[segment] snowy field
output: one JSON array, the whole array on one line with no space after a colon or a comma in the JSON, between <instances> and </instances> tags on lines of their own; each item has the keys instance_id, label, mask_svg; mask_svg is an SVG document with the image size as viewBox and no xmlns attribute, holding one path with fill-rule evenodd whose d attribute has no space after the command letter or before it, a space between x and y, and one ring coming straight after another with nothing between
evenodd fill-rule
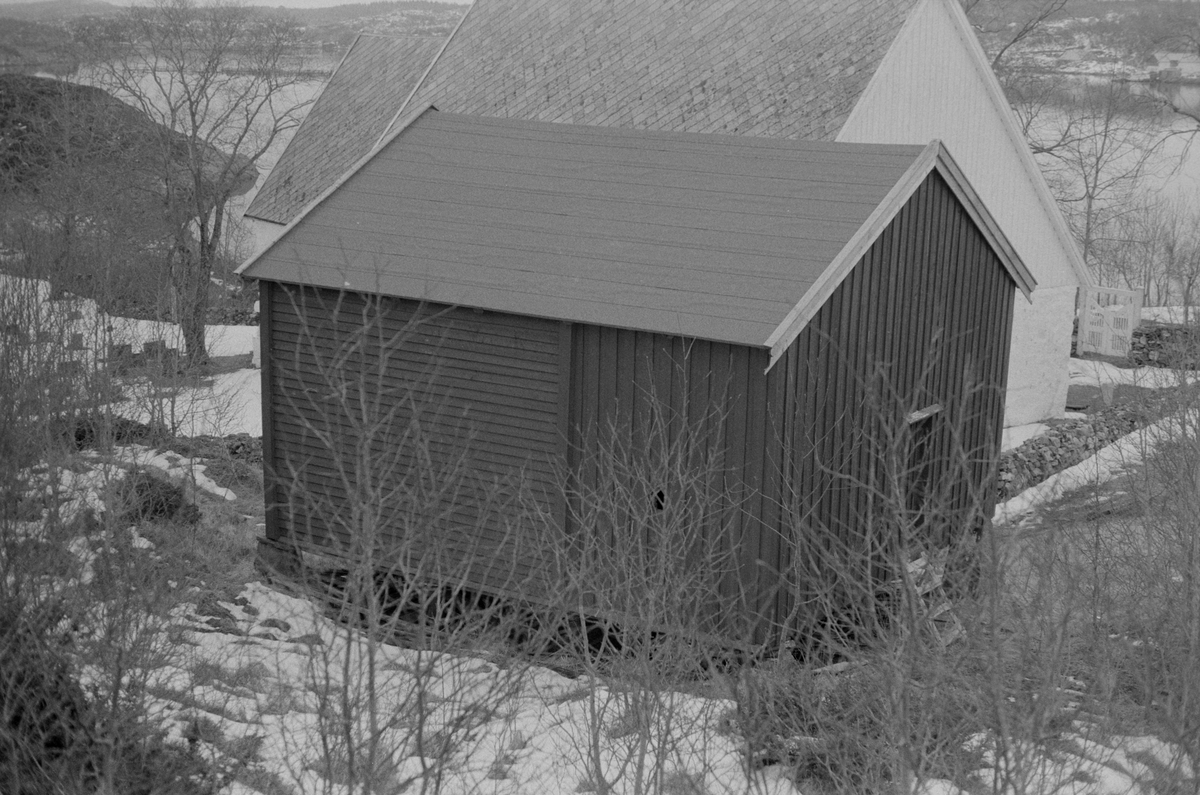
<instances>
[{"instance_id":1,"label":"snowy field","mask_svg":"<svg viewBox=\"0 0 1200 795\"><path fill-rule=\"evenodd\" d=\"M662 694L657 702L672 713L672 737L640 747L614 728L622 719L617 685L581 678L571 679L535 665L518 671L478 657L440 655L380 644L373 649L375 708L387 727L370 736L365 709L354 717L363 737L376 736L385 755L378 763L397 792L437 775L442 793L541 793L555 795L594 791L584 758L598 742L606 771L617 783L614 793L655 792L630 769L633 762L657 771L661 752L665 769L692 788L671 790L680 793L798 793L783 765L748 769L739 736L728 730L734 702L675 693ZM351 697L362 693L372 652L361 639L316 612L312 604L251 582L234 602L218 603L233 620L224 631L213 631L212 621L186 607L178 610L172 629L185 645L186 657L153 673L155 692L180 694L159 699L154 709L170 722L172 739L185 743L185 729L199 717L216 723L225 738L261 737L260 766L298 793L349 793L329 772L328 726L320 717L328 705L321 696L348 683ZM1151 795L1155 773L1178 765L1178 750L1154 737L1104 735L1085 721L1076 721L1053 753L1017 748L1030 775L1025 795L1064 793ZM464 694L501 695L446 761L419 755L412 725L392 718L413 712L417 677L438 702L423 730L433 734L462 714ZM1006 760L997 758L993 737L971 738L981 749L978 779L989 781ZM918 781L917 793L955 795L964 791L945 780ZM228 791L248 795L256 791L237 783ZM211 682L198 686L195 671L204 670ZM214 669L240 684L231 688ZM603 727L595 733L598 705ZM1194 776L1185 761L1181 776ZM249 669L258 672L252 677L237 675Z\"/></svg>"},{"instance_id":2,"label":"snowy field","mask_svg":"<svg viewBox=\"0 0 1200 795\"><path fill-rule=\"evenodd\" d=\"M129 382L125 387L126 400L114 407L119 414L133 420L149 424L161 420L174 429L177 435L188 436L206 435L221 436L240 433L262 436L261 391L261 370L252 368L217 375L205 380L202 385L167 391L153 383L142 381Z\"/></svg>"},{"instance_id":3,"label":"snowy field","mask_svg":"<svg viewBox=\"0 0 1200 795\"><path fill-rule=\"evenodd\" d=\"M149 424L160 421L172 428L177 435L187 436L208 435L221 436L240 433L262 436L261 397L261 370L253 367L212 376L193 388L171 389L159 381L131 380L125 386L126 400L115 407L118 413L130 419ZM138 353L147 342L164 341L168 348L184 350L179 327L171 323L117 318L109 330L113 340L130 345L134 354ZM258 326L207 326L206 341L210 357L230 357L250 355L253 362L258 364Z\"/></svg>"}]
</instances>

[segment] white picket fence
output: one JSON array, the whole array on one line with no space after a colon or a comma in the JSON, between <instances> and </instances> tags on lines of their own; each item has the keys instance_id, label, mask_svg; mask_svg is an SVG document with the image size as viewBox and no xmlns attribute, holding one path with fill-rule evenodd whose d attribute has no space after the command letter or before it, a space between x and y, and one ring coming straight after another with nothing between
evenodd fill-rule
<instances>
[{"instance_id":1,"label":"white picket fence","mask_svg":"<svg viewBox=\"0 0 1200 795\"><path fill-rule=\"evenodd\" d=\"M1132 333L1140 321L1142 291L1095 287L1080 288L1077 314L1078 322L1077 353L1092 353L1111 356L1123 357L1128 355Z\"/></svg>"}]
</instances>

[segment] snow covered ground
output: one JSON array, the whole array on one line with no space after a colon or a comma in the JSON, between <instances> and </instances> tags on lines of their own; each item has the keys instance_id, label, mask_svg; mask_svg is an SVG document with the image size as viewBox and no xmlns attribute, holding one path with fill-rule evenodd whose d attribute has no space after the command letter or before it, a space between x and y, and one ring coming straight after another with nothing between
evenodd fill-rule
<instances>
[{"instance_id":1,"label":"snow covered ground","mask_svg":"<svg viewBox=\"0 0 1200 795\"><path fill-rule=\"evenodd\" d=\"M162 341L169 348L185 352L186 348L180 328L175 323L127 318L108 318L111 344L130 344L133 353L139 353L147 342ZM251 354L257 345L258 326L245 326L211 325L206 328L206 343L210 357L221 357Z\"/></svg>"},{"instance_id":2,"label":"snow covered ground","mask_svg":"<svg viewBox=\"0 0 1200 795\"><path fill-rule=\"evenodd\" d=\"M595 790L597 763L619 793L798 793L785 765L747 766L745 745L736 729L736 705L731 699L678 692L655 692L651 714L632 721L629 704L637 683L568 677L529 662L474 653L450 654L368 642L361 633L326 617L313 603L252 581L231 601L198 592L175 608L162 630L172 641L149 672L150 711L173 741L219 763L231 743L256 749L247 781L271 779L270 793L353 795L347 784L351 743L360 767L374 748L373 779L385 791L564 795ZM985 786L1021 765L1023 786L1005 785L999 791L1038 795L1056 793L1155 794L1154 779L1166 770L1191 780L1195 773L1176 748L1153 737L1104 734L1082 714L1046 748L1015 747L982 733L967 740L981 766L973 776ZM107 541L88 537L70 546L87 569ZM948 780L919 781L916 792L932 795L966 794ZM153 543L135 533L130 554L155 558ZM225 791L238 795L262 791L236 782ZM675 786L646 786L661 772ZM84 668L85 681L95 681L101 673Z\"/></svg>"},{"instance_id":3,"label":"snow covered ground","mask_svg":"<svg viewBox=\"0 0 1200 795\"><path fill-rule=\"evenodd\" d=\"M183 639L187 653L183 666L165 666L155 674L154 690L165 695L154 708L169 719L172 739L184 743L187 727L200 716L216 724L224 738L262 737L259 765L298 793L349 792L339 784L348 754L323 746L333 728L328 716L345 685L354 703L346 716L364 755L373 738L383 755L375 766L396 790L440 775L442 792L569 793L584 791L590 776L584 761L596 704L616 703L619 696L602 683L565 677L548 669L466 655L446 655L386 645L369 648L356 634L320 615L311 603L251 582L240 595L239 603L218 602L232 621L222 621L223 630L213 631L212 622L189 605L179 609L173 631ZM721 728L732 703L678 694L670 698L672 717L679 722L670 751L670 766L701 784L704 792L795 792L781 769L759 770L748 779L736 737ZM616 777L628 741L600 732L609 775ZM379 723L374 734L368 726L363 690L369 687ZM463 723L472 698L488 706L488 713ZM235 689L224 682L249 669L257 672ZM430 701L425 714L414 724L418 697ZM375 684L366 685L367 660L375 665ZM208 683L198 684L194 671L206 671ZM428 750L441 744L449 759ZM237 784L233 794L254 791Z\"/></svg>"},{"instance_id":4,"label":"snow covered ground","mask_svg":"<svg viewBox=\"0 0 1200 795\"><path fill-rule=\"evenodd\" d=\"M1103 484L1141 463L1146 452L1152 449L1159 439L1178 435L1179 417L1168 417L1154 424L1130 433L1081 462L1057 473L996 506L993 521L998 524L1014 523L1027 516L1035 508L1079 488ZM1196 418L1191 418L1190 425L1195 428Z\"/></svg>"},{"instance_id":5,"label":"snow covered ground","mask_svg":"<svg viewBox=\"0 0 1200 795\"><path fill-rule=\"evenodd\" d=\"M356 712L349 721L364 752L373 736L384 753L377 766L397 789L437 775L444 793L541 793L553 795L591 791L594 785L586 758L589 743L598 742L606 773L616 780L615 792L654 791L635 775L633 754L646 751L643 770L655 769L661 752L666 770L689 787L669 791L709 793L799 793L782 765L747 770L740 738L729 730L732 701L682 694L662 694L658 703L673 719L671 741L654 740L645 748L617 729L626 718L610 705L621 703L618 685L580 678L572 679L535 665L517 669L481 657L443 655L386 645L369 650L361 637L319 614L312 604L255 582L248 584L236 602L217 603L228 620L213 622L211 606L200 616L193 605L178 608L172 628L186 654L155 672L153 689L161 695L153 709L167 720L172 739L183 744L189 727L202 718L216 725L225 739L262 737L257 765L297 793L346 793L330 760L328 712L347 683L351 699L362 711L367 661L372 658L376 672L373 705L384 726L372 735L365 712ZM1155 770L1171 769L1180 760L1177 750L1153 736L1100 736L1093 726L1078 720L1052 754L1022 748L1032 785L1026 793L1152 793ZM489 702L488 714L455 739L447 762L419 754L421 734L426 748L439 731L444 738L470 695ZM990 782L998 762L990 737L971 738L981 749L979 779ZM394 718L415 712L419 677L424 698L436 704L420 726ZM947 780L921 781L920 793L954 795L962 791ZM237 783L229 792L248 795L255 790Z\"/></svg>"},{"instance_id":6,"label":"snow covered ground","mask_svg":"<svg viewBox=\"0 0 1200 795\"><path fill-rule=\"evenodd\" d=\"M1036 507L1081 487L1103 484L1141 462L1144 455L1159 439L1171 435L1181 421L1179 417L1168 417L1150 426L1130 433L1083 461L1014 496L996 507L993 522L1009 523L1018 521ZM1155 389L1172 387L1197 380L1197 373L1152 367L1120 368L1106 362L1071 358L1070 363L1070 383L1107 389L1119 385L1129 385ZM1044 432L1048 426L1035 424L1005 430L1003 449L1011 449Z\"/></svg>"},{"instance_id":7,"label":"snow covered ground","mask_svg":"<svg viewBox=\"0 0 1200 795\"><path fill-rule=\"evenodd\" d=\"M159 384L141 380L128 382L124 388L127 398L115 407L116 412L130 419L149 424L161 421L183 436L212 435L221 436L240 433L262 436L261 391L261 370L249 368L213 376L200 386L166 390Z\"/></svg>"},{"instance_id":8,"label":"snow covered ground","mask_svg":"<svg viewBox=\"0 0 1200 795\"><path fill-rule=\"evenodd\" d=\"M659 752L680 793L798 793L785 767L747 768L741 738L729 729L732 700L679 693L665 694L675 723L669 747L655 741L638 746L620 727L623 689L615 683L567 678L548 669L470 655L440 655L387 645L368 647L362 636L323 616L313 604L252 581L235 600L201 609L202 599L178 607L170 628L177 652L153 674L156 713L167 723L171 739L219 757L219 742L194 737L198 720L213 725L222 739L260 738L255 766L298 795L348 792L346 742L330 735L330 709L351 710L342 723L365 749L373 735L384 753L376 766L395 791L438 777L443 793L570 793L591 791L596 786L586 760L588 744L597 743L604 768L618 779L615 792L639 791L634 752L645 751L642 763L656 768ZM1034 761L1028 793L1152 793L1154 773L1178 765L1179 750L1153 737L1103 735L1084 720L1062 733L1054 751L1016 749ZM184 434L261 433L260 371L252 369L217 376L211 385L184 391L174 397ZM997 507L997 522L1014 522L1037 506L1081 485L1105 482L1135 462L1173 420L1169 418L1122 439L1079 464ZM1071 382L1099 386L1130 384L1156 387L1176 385L1178 374L1156 368L1122 369L1100 362L1071 360ZM452 743L453 727L469 694L498 699ZM989 782L1006 761L996 757L994 738L980 736L980 780ZM245 352L247 331L213 336L215 356ZM1046 430L1040 425L1006 430L1005 446L1014 446ZM920 793L956 795L962 791L947 780L920 781ZM418 693L431 705L419 727L410 719ZM151 417L146 407L131 399L121 412L145 421ZM384 723L371 729L364 693ZM237 782L228 792L245 795L259 791ZM428 750L433 738L447 752L445 760ZM138 338L151 339L158 329L142 328ZM168 469L183 464L165 459L155 464ZM142 538L138 554L154 554ZM153 451L133 451L129 454L153 459ZM72 547L79 554L88 554L88 543ZM1180 775L1195 778L1187 764ZM368 667L376 683L367 686Z\"/></svg>"},{"instance_id":9,"label":"snow covered ground","mask_svg":"<svg viewBox=\"0 0 1200 795\"><path fill-rule=\"evenodd\" d=\"M1195 381L1197 377L1196 372L1182 371L1159 367L1147 367L1121 368L1107 362L1094 360L1071 358L1069 364L1069 383L1075 385L1094 386L1102 388L1111 385L1129 385L1155 389L1172 387Z\"/></svg>"},{"instance_id":10,"label":"snow covered ground","mask_svg":"<svg viewBox=\"0 0 1200 795\"><path fill-rule=\"evenodd\" d=\"M1151 320L1159 322L1180 324L1200 322L1200 307L1187 307L1176 306L1172 307L1143 307L1140 312L1142 320Z\"/></svg>"}]
</instances>

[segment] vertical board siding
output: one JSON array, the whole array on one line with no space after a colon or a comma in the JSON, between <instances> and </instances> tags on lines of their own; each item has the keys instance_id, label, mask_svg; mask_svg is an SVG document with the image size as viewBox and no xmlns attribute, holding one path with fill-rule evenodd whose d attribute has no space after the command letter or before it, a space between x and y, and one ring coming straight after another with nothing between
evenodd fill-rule
<instances>
[{"instance_id":1,"label":"vertical board siding","mask_svg":"<svg viewBox=\"0 0 1200 795\"><path fill-rule=\"evenodd\" d=\"M1007 412L1010 424L1017 425L1057 416L1061 413L1072 318L1069 296L1063 312L1063 294L1073 295L1082 275L1082 263L1061 214L1023 140L1002 92L994 89L991 71L972 58L969 50L978 46L936 2L919 5L838 135L837 140L895 144L942 140L1038 283L1031 307L1025 307L1013 329L1011 347L1022 360L1008 388ZM945 46L958 38L964 46Z\"/></svg>"},{"instance_id":2,"label":"vertical board siding","mask_svg":"<svg viewBox=\"0 0 1200 795\"><path fill-rule=\"evenodd\" d=\"M806 577L820 575L820 562L837 550L875 555L905 496L887 493L886 467L907 436L906 413L940 403L930 443L932 476L940 512L919 530L932 545L946 544L991 512L991 490L983 488L998 449L1015 291L1009 275L941 177L932 173L771 370L768 349L633 330L461 309L426 310L410 301L272 285L264 291L264 329L272 356L263 373L271 398L264 406L266 450L293 504L274 513L278 531L323 547L353 546L362 495L435 490L464 450L469 452L459 490L440 496L421 519L441 531L444 554L497 563L474 568L469 584L489 591L535 597L561 570L538 556L519 531L531 506L573 538L617 551L626 543L653 550L664 519L652 509L660 489L668 506L703 502L702 532L729 561L704 606L711 627L742 640L765 641L793 612L805 621ZM640 483L614 484L613 459L653 474ZM364 440L359 412L387 414L387 429ZM383 521L388 539L408 532L413 516L395 516ZM554 461L565 459L571 481L564 496ZM425 431L421 446L404 453L413 424ZM603 517L584 509L620 492ZM391 463L383 477L362 477L374 461ZM359 346L347 345L367 325L377 337ZM495 551L514 541L526 545L506 556ZM604 605L606 593L594 593L591 604ZM697 551L682 552L690 566Z\"/></svg>"},{"instance_id":3,"label":"vertical board siding","mask_svg":"<svg viewBox=\"0 0 1200 795\"><path fill-rule=\"evenodd\" d=\"M741 640L753 639L756 619L773 620L780 549L778 526L763 520L778 513L781 470L768 408L768 389L778 389L765 373L769 358L767 349L575 323L573 330L569 442L572 466L582 493L615 489L602 478L613 475L595 462L597 451L650 474L643 494L629 484L617 491L634 494L646 503L600 520L575 505L566 532L573 534L598 533L611 545L624 543L616 525L624 521L637 533L638 543L655 544L654 528L663 526L650 508L659 488L664 489L668 512L679 505L672 500L699 500L704 506L703 534L726 560L714 568L722 573L712 585L714 602L706 606L708 626ZM671 493L672 486L692 488L688 495Z\"/></svg>"},{"instance_id":4,"label":"vertical board siding","mask_svg":"<svg viewBox=\"0 0 1200 795\"><path fill-rule=\"evenodd\" d=\"M273 541L283 541L287 535L280 513L282 502L273 470L276 466L277 458L273 427L274 423L273 372L270 343L273 338L272 306L273 286L268 282L259 282L260 310L261 394L263 398L261 402L263 437L265 528L267 538Z\"/></svg>"},{"instance_id":5,"label":"vertical board siding","mask_svg":"<svg viewBox=\"0 0 1200 795\"><path fill-rule=\"evenodd\" d=\"M422 305L413 301L271 284L266 304L271 355L268 417L281 529L302 544L336 555L361 554L362 536L378 531L377 545L383 558L433 550L434 554L404 563L427 575L449 577L494 593L526 592L525 581L540 581L545 572L528 529L539 506L548 516L557 509L555 458L561 454L561 324L552 321Z\"/></svg>"},{"instance_id":6,"label":"vertical board siding","mask_svg":"<svg viewBox=\"0 0 1200 795\"><path fill-rule=\"evenodd\" d=\"M951 542L992 510L990 489L981 489L998 448L1015 285L940 176L931 175L789 349L780 364L796 384L791 411L796 430L788 439L793 533L824 535L825 539L792 537L828 551L830 542L861 546L870 540L860 534L881 529L881 505L902 503L904 495L889 494L883 476L889 443L904 444L904 414L937 403L942 405L931 444L932 482L938 485L939 521L921 529L935 546Z\"/></svg>"}]
</instances>

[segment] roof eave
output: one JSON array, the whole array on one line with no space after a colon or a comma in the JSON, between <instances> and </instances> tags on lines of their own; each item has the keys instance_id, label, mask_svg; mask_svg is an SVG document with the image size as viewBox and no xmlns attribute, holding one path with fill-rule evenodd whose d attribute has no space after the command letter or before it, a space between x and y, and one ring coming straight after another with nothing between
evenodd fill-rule
<instances>
[{"instance_id":1,"label":"roof eave","mask_svg":"<svg viewBox=\"0 0 1200 795\"><path fill-rule=\"evenodd\" d=\"M935 168L951 188L995 252L1026 299L1032 303L1032 295L1037 283L1034 277L999 226L944 145L937 141L940 150Z\"/></svg>"},{"instance_id":2,"label":"roof eave","mask_svg":"<svg viewBox=\"0 0 1200 795\"><path fill-rule=\"evenodd\" d=\"M333 78L343 66L351 53L357 46L365 34L359 31L350 45L339 60L337 65L331 73L329 78L321 86L309 105L309 109L316 105L320 100ZM261 221L283 225L275 218L269 218L257 214L255 207L258 202L259 195L257 192L243 213L243 217L249 217ZM270 176L269 172L264 177L263 183L265 186L266 178Z\"/></svg>"},{"instance_id":3,"label":"roof eave","mask_svg":"<svg viewBox=\"0 0 1200 795\"><path fill-rule=\"evenodd\" d=\"M772 350L768 371L799 335L908 200L935 165L941 143L935 141L928 144L909 168L889 191L817 280L809 288L800 300L763 343Z\"/></svg>"},{"instance_id":4,"label":"roof eave","mask_svg":"<svg viewBox=\"0 0 1200 795\"><path fill-rule=\"evenodd\" d=\"M279 246L292 230L305 220L310 213L356 174L382 150L381 146L376 146L351 167L347 172L301 210L291 222L287 224L275 239L263 249L252 256L235 270L235 274L249 278L257 278L251 270L256 263ZM411 117L408 122L391 136L389 140L403 133L406 128L430 111L437 111L431 103L419 113Z\"/></svg>"},{"instance_id":5,"label":"roof eave","mask_svg":"<svg viewBox=\"0 0 1200 795\"><path fill-rule=\"evenodd\" d=\"M816 281L765 341L771 352L768 370L777 362L914 194L932 172L936 171L942 176L986 239L1019 289L1029 301L1036 281L941 142L936 139L930 142Z\"/></svg>"}]
</instances>

